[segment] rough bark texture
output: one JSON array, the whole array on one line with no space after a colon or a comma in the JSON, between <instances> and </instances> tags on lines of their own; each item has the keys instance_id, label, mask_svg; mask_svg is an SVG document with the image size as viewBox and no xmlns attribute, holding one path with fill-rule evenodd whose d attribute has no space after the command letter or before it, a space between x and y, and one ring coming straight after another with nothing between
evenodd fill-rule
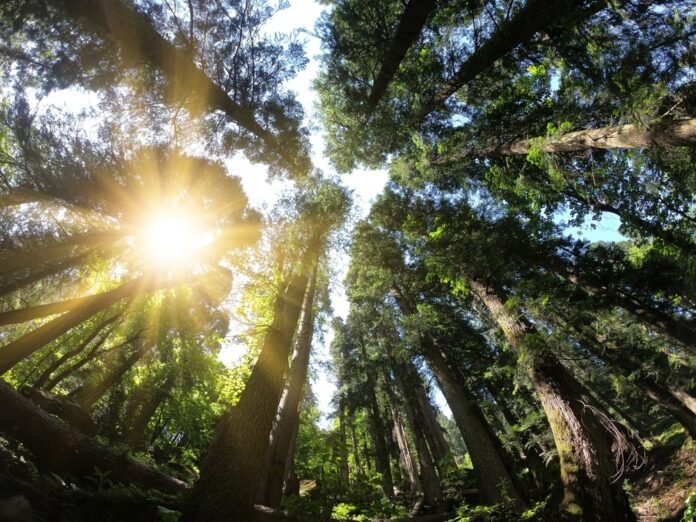
<instances>
[{"instance_id":1,"label":"rough bark texture","mask_svg":"<svg viewBox=\"0 0 696 522\"><path fill-rule=\"evenodd\" d=\"M380 70L374 82L366 103L368 117L374 110L386 91L389 84L408 50L418 38L424 25L437 6L437 0L410 0L407 5L398 25L390 44L386 49Z\"/></svg>"},{"instance_id":2,"label":"rough bark texture","mask_svg":"<svg viewBox=\"0 0 696 522\"><path fill-rule=\"evenodd\" d=\"M339 476L341 485L346 488L349 486L349 478L350 472L348 458L348 445L346 427L346 421L347 423L344 400L342 396L339 402L339 440L340 474Z\"/></svg>"},{"instance_id":3,"label":"rough bark texture","mask_svg":"<svg viewBox=\"0 0 696 522\"><path fill-rule=\"evenodd\" d=\"M288 467L288 460L292 460L291 449L292 437L295 425L299 423L299 411L303 388L307 378L314 326L314 301L318 267L314 265L304 300L302 318L288 375L287 384L281 399L271 438L271 446L269 451L268 466L262 484L262 493L259 503L274 508L280 507L284 481Z\"/></svg>"},{"instance_id":4,"label":"rough bark texture","mask_svg":"<svg viewBox=\"0 0 696 522\"><path fill-rule=\"evenodd\" d=\"M575 131L540 140L537 145L540 150L547 153L572 152L577 152L595 149L637 149L658 147L671 148L683 146L692 147L696 146L696 119L656 122L646 128L631 124ZM513 155L527 155L532 147L534 142L528 138L510 143L473 151L470 155L486 155L490 154Z\"/></svg>"},{"instance_id":5,"label":"rough bark texture","mask_svg":"<svg viewBox=\"0 0 696 522\"><path fill-rule=\"evenodd\" d=\"M604 1L594 0L588 2L584 0L529 0L512 18L500 24L488 40L484 43L461 65L459 69L419 111L416 120L421 121L429 114L440 107L451 95L485 71L489 70L494 63L520 45L527 43L536 33L552 26L567 26L580 23L607 5Z\"/></svg>"},{"instance_id":6,"label":"rough bark texture","mask_svg":"<svg viewBox=\"0 0 696 522\"><path fill-rule=\"evenodd\" d=\"M0 430L7 432L22 442L37 458L38 467L58 473L70 473L80 477L93 476L95 466L103 472L110 471L109 478L115 482L132 483L170 493L180 493L187 490L188 486L184 482L156 471L122 455L116 454L106 447L71 429L64 423L38 407L29 400L23 397L4 381L0 380Z\"/></svg>"},{"instance_id":7,"label":"rough bark texture","mask_svg":"<svg viewBox=\"0 0 696 522\"><path fill-rule=\"evenodd\" d=\"M289 354L297 325L308 280L308 273L302 265L277 297L273 309L273 321L266 334L257 362L236 406L230 409L219 422L201 470L201 476L194 488L189 508L184 514L185 521L225 522L231 520L251 520L254 510L254 501L262 475L262 469L269 446L269 437L283 389Z\"/></svg>"},{"instance_id":8,"label":"rough bark texture","mask_svg":"<svg viewBox=\"0 0 696 522\"><path fill-rule=\"evenodd\" d=\"M587 397L582 387L562 365L524 319L505 306L501 298L478 281L470 279L469 284L474 295L484 304L512 347L520 355L520 360L530 379L547 416L558 452L564 493L561 509L567 518L578 520L614 521L631 521L635 519L620 481L614 482L613 458L610 439L604 425Z\"/></svg>"}]
</instances>

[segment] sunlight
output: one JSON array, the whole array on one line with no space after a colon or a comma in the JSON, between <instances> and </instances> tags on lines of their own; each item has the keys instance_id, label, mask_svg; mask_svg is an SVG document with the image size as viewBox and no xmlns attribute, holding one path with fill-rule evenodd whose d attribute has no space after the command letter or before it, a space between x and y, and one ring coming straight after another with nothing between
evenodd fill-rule
<instances>
[{"instance_id":1,"label":"sunlight","mask_svg":"<svg viewBox=\"0 0 696 522\"><path fill-rule=\"evenodd\" d=\"M202 228L194 217L185 213L168 211L166 212L159 212L149 217L144 227L141 239L143 247L143 253L148 262L162 268L177 268L192 264L196 261L201 250L212 243L214 239L213 232Z\"/></svg>"}]
</instances>

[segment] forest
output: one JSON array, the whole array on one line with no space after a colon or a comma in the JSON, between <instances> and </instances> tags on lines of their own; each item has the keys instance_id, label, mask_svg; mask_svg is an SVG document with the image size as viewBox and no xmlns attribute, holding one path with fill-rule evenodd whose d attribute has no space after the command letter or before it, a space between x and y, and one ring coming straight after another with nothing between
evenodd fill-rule
<instances>
[{"instance_id":1,"label":"forest","mask_svg":"<svg viewBox=\"0 0 696 522\"><path fill-rule=\"evenodd\" d=\"M691 0L1 0L0 5L0 522L329 522L696 521L696 4Z\"/></svg>"}]
</instances>

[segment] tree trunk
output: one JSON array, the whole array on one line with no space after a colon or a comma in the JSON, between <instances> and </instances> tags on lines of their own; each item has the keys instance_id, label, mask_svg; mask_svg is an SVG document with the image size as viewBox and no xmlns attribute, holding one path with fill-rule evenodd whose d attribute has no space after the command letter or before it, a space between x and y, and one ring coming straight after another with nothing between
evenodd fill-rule
<instances>
[{"instance_id":1,"label":"tree trunk","mask_svg":"<svg viewBox=\"0 0 696 522\"><path fill-rule=\"evenodd\" d=\"M415 367L411 366L409 372L417 379L413 388L418 406L423 418L425 430L428 436L427 438L435 464L438 470L439 476L443 479L447 474L457 470L456 463L450 447L445 438L443 430L437 419L436 412L429 398Z\"/></svg>"},{"instance_id":2,"label":"tree trunk","mask_svg":"<svg viewBox=\"0 0 696 522\"><path fill-rule=\"evenodd\" d=\"M183 284L186 280L178 278L170 280L158 279L142 276L109 291L83 298L78 306L69 309L65 313L34 330L0 348L0 375L7 371L20 361L32 354L43 346L92 316L125 298L173 287Z\"/></svg>"},{"instance_id":3,"label":"tree trunk","mask_svg":"<svg viewBox=\"0 0 696 522\"><path fill-rule=\"evenodd\" d=\"M427 442L424 423L422 418L418 413L418 404L411 390L409 382L404 374L404 366L397 361L393 361L392 368L395 372L396 384L403 398L402 403L405 415L412 432L418 458L420 473L420 481L425 499L425 503L437 509L444 508L443 498L441 486ZM394 385L386 375L387 388Z\"/></svg>"},{"instance_id":4,"label":"tree trunk","mask_svg":"<svg viewBox=\"0 0 696 522\"><path fill-rule=\"evenodd\" d=\"M366 103L366 110L368 117L374 110L386 91L389 84L408 50L419 37L422 29L430 15L434 12L438 4L437 0L410 0L407 5L399 21L396 31L384 53L384 58L379 72L374 82Z\"/></svg>"},{"instance_id":5,"label":"tree trunk","mask_svg":"<svg viewBox=\"0 0 696 522\"><path fill-rule=\"evenodd\" d=\"M258 358L238 403L225 414L218 423L215 434L202 467L200 478L193 490L188 510L184 514L184 520L218 522L233 520L251 520L254 510L254 500L262 477L264 460L269 447L269 437L283 389L289 354L301 311L302 302L308 282L308 273L306 259L278 295L273 308L273 321L267 332Z\"/></svg>"},{"instance_id":6,"label":"tree trunk","mask_svg":"<svg viewBox=\"0 0 696 522\"><path fill-rule=\"evenodd\" d=\"M82 249L91 249L99 247L110 247L124 237L122 233L110 232L102 232L98 233L87 233L70 236L61 242L32 249L25 249L18 253L13 253L0 258L0 276L19 270L36 267L45 263L52 263L75 255Z\"/></svg>"},{"instance_id":7,"label":"tree trunk","mask_svg":"<svg viewBox=\"0 0 696 522\"><path fill-rule=\"evenodd\" d=\"M393 437L399 452L399 462L403 475L402 489L416 492L422 490L414 459L408 444L408 440L401 415L399 411L397 402L392 392L388 394L390 405L390 409L393 421Z\"/></svg>"},{"instance_id":8,"label":"tree trunk","mask_svg":"<svg viewBox=\"0 0 696 522\"><path fill-rule=\"evenodd\" d=\"M149 422L153 418L159 407L168 395L171 388L174 383L174 377L171 373L162 384L156 385L154 390L150 390L149 396L141 404L133 413L135 414L128 422L125 437L125 442L129 448L136 450L141 448Z\"/></svg>"},{"instance_id":9,"label":"tree trunk","mask_svg":"<svg viewBox=\"0 0 696 522\"><path fill-rule=\"evenodd\" d=\"M605 1L593 0L584 8L585 0L529 0L513 17L499 25L488 40L472 53L450 79L441 85L437 93L423 105L415 119L418 122L422 121L432 112L442 106L449 97L465 85L490 68L497 61L519 46L527 43L535 34L552 26L568 26L582 22L606 6Z\"/></svg>"},{"instance_id":10,"label":"tree trunk","mask_svg":"<svg viewBox=\"0 0 696 522\"><path fill-rule=\"evenodd\" d=\"M538 147L544 152L548 153L577 152L595 149L634 149L659 147L670 148L685 146L696 147L696 118L683 120L655 122L646 129L633 124L575 131L548 138L541 138ZM471 155L499 154L504 155L527 155L532 147L532 140L525 139L506 144L472 151Z\"/></svg>"},{"instance_id":11,"label":"tree trunk","mask_svg":"<svg viewBox=\"0 0 696 522\"><path fill-rule=\"evenodd\" d=\"M31 270L23 276L7 277L11 280L0 286L0 297L4 297L11 293L31 284L48 277L55 275L75 266L76 266L92 254L92 250L68 258L39 269Z\"/></svg>"},{"instance_id":12,"label":"tree trunk","mask_svg":"<svg viewBox=\"0 0 696 522\"><path fill-rule=\"evenodd\" d=\"M351 421L350 428L352 445L353 455L354 460L357 474L357 478L358 482L364 477L364 472L361 461L360 456L358 440L357 440L355 428L355 423Z\"/></svg>"},{"instance_id":13,"label":"tree trunk","mask_svg":"<svg viewBox=\"0 0 696 522\"><path fill-rule=\"evenodd\" d=\"M99 350L108 337L108 335L103 337L98 343L95 343L88 353L79 361L64 370L58 374L43 387L44 390L49 391L53 390L57 385L70 375L94 359L98 355L113 351L131 343L136 340L142 331L142 330L134 336L119 344L114 346L103 352L99 352Z\"/></svg>"},{"instance_id":14,"label":"tree trunk","mask_svg":"<svg viewBox=\"0 0 696 522\"><path fill-rule=\"evenodd\" d=\"M339 400L339 442L340 446L339 450L340 464L340 472L339 477L340 485L344 488L349 487L349 478L350 472L348 458L348 452L346 426L346 415L343 395Z\"/></svg>"},{"instance_id":15,"label":"tree trunk","mask_svg":"<svg viewBox=\"0 0 696 522\"><path fill-rule=\"evenodd\" d=\"M42 388L53 372L67 361L83 352L86 348L107 326L120 318L121 314L119 313L103 321L94 328L77 347L72 350L68 351L49 365L34 383L34 387L38 388ZM97 342L102 344L111 332L111 330Z\"/></svg>"},{"instance_id":16,"label":"tree trunk","mask_svg":"<svg viewBox=\"0 0 696 522\"><path fill-rule=\"evenodd\" d=\"M547 416L554 438L560 461L561 479L564 486L564 497L561 508L567 518L576 520L623 521L635 520L620 482L614 482L613 458L610 438L597 410L590 404L586 394L580 385L543 343L542 339L526 321L504 305L500 297L477 281L470 279L469 284L474 295L484 304L512 347L520 355L520 362L527 373Z\"/></svg>"},{"instance_id":17,"label":"tree trunk","mask_svg":"<svg viewBox=\"0 0 696 522\"><path fill-rule=\"evenodd\" d=\"M36 406L30 401L23 397L4 381L0 380L0 428L20 440L36 457L37 467L57 473L70 473L80 477L87 477L94 474L95 466L102 472L110 472L109 479L126 484L136 483L146 488L151 488L173 494L180 494L189 488L184 482L156 471L93 441L87 437L69 428L68 425Z\"/></svg>"},{"instance_id":18,"label":"tree trunk","mask_svg":"<svg viewBox=\"0 0 696 522\"><path fill-rule=\"evenodd\" d=\"M84 385L71 395L72 400L76 402L84 409L89 411L98 400L115 384L145 355L154 348L154 343L141 341L134 351L127 357L123 361L120 365L115 368L102 380L98 383L92 386Z\"/></svg>"},{"instance_id":19,"label":"tree trunk","mask_svg":"<svg viewBox=\"0 0 696 522\"><path fill-rule=\"evenodd\" d=\"M318 267L316 264L312 270L304 300L302 317L291 364L287 379L287 384L280 402L274 428L271 435L271 444L267 461L267 469L261 484L261 494L258 503L275 508L280 506L285 475L290 456L291 443L293 428L299 421L299 412L303 389L307 378L314 325L314 302Z\"/></svg>"},{"instance_id":20,"label":"tree trunk","mask_svg":"<svg viewBox=\"0 0 696 522\"><path fill-rule=\"evenodd\" d=\"M421 349L446 399L470 455L483 503L492 504L511 501L520 512L525 507L524 496L514 477L514 473L508 468L502 445L477 404L476 399L447 361L447 354L440 349L429 335L422 335L420 344ZM398 288L394 288L392 291L402 312L406 315L415 314L415 307L409 303Z\"/></svg>"}]
</instances>

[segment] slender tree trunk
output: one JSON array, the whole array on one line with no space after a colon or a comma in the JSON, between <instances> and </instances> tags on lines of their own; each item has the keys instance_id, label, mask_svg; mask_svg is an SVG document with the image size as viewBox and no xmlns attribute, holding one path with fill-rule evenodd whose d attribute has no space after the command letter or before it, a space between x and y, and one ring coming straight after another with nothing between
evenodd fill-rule
<instances>
[{"instance_id":1,"label":"slender tree trunk","mask_svg":"<svg viewBox=\"0 0 696 522\"><path fill-rule=\"evenodd\" d=\"M96 358L96 356L105 354L112 351L116 350L133 342L137 339L141 332L138 332L136 335L119 344L101 352L99 350L109 336L107 335L101 338L99 342L95 343L88 353L79 361L59 373L42 388L47 391L51 391L61 382L66 378Z\"/></svg>"},{"instance_id":2,"label":"slender tree trunk","mask_svg":"<svg viewBox=\"0 0 696 522\"><path fill-rule=\"evenodd\" d=\"M520 512L526 504L521 489L517 484L512 471L506 463L506 457L501 444L476 402L476 398L468 389L457 373L453 371L447 359L447 354L440 349L429 335L422 335L420 344L421 349L447 401L466 446L469 452L483 502L489 504L511 501ZM402 312L407 316L415 312L415 307L410 304L399 289L395 288L392 291Z\"/></svg>"},{"instance_id":3,"label":"slender tree trunk","mask_svg":"<svg viewBox=\"0 0 696 522\"><path fill-rule=\"evenodd\" d=\"M408 444L408 440L403 422L395 396L387 390L390 404L390 410L393 421L393 437L399 452L399 463L403 473L403 480L402 489L413 491L422 491L422 488L414 460Z\"/></svg>"},{"instance_id":4,"label":"slender tree trunk","mask_svg":"<svg viewBox=\"0 0 696 522\"><path fill-rule=\"evenodd\" d=\"M366 407L369 421L370 431L375 452L375 462L377 471L381 474L382 480L382 488L384 495L388 498L393 498L394 494L394 488L389 455L385 439L385 427L380 412L376 396L377 387L376 380L372 367L367 366L365 369L365 379L367 383L367 388L373 392L368 394ZM367 351L363 339L358 339L364 361L368 361Z\"/></svg>"},{"instance_id":5,"label":"slender tree trunk","mask_svg":"<svg viewBox=\"0 0 696 522\"><path fill-rule=\"evenodd\" d=\"M32 354L46 344L57 338L72 328L99 312L126 298L180 285L186 280L178 279L169 280L148 278L144 276L121 285L113 290L84 298L80 305L70 309L63 314L34 330L0 348L0 374L3 374L19 362Z\"/></svg>"},{"instance_id":6,"label":"slender tree trunk","mask_svg":"<svg viewBox=\"0 0 696 522\"><path fill-rule=\"evenodd\" d=\"M34 387L38 388L42 388L48 380L53 372L61 366L67 361L83 352L90 343L110 324L116 321L120 318L121 314L117 314L103 321L95 327L75 349L68 351L49 365L34 383ZM99 344L105 340L111 332L110 330L103 338L99 340Z\"/></svg>"},{"instance_id":7,"label":"slender tree trunk","mask_svg":"<svg viewBox=\"0 0 696 522\"><path fill-rule=\"evenodd\" d=\"M354 462L355 464L357 475L357 480L359 483L365 474L362 465L360 457L360 453L358 441L356 436L355 425L354 421L350 423L350 429Z\"/></svg>"},{"instance_id":8,"label":"slender tree trunk","mask_svg":"<svg viewBox=\"0 0 696 522\"><path fill-rule=\"evenodd\" d=\"M500 23L489 39L471 54L450 79L441 85L437 93L423 105L415 119L419 122L443 105L448 98L465 85L484 72L489 70L493 64L519 46L527 43L538 32L543 31L552 25L569 26L580 23L606 6L605 2L596 0L592 1L584 8L584 0L529 0L513 17Z\"/></svg>"},{"instance_id":9,"label":"slender tree trunk","mask_svg":"<svg viewBox=\"0 0 696 522\"><path fill-rule=\"evenodd\" d=\"M340 446L339 450L340 464L340 471L339 478L340 484L343 488L347 488L349 485L349 480L350 472L348 458L348 451L346 426L345 400L342 395L339 401L339 442Z\"/></svg>"},{"instance_id":10,"label":"slender tree trunk","mask_svg":"<svg viewBox=\"0 0 696 522\"><path fill-rule=\"evenodd\" d=\"M396 384L401 393L404 412L412 433L417 453L420 471L420 481L425 499L425 503L438 509L444 508L442 490L433 459L428 446L423 419L418 413L418 404L411 390L409 380L405 377L403 365L394 360L392 366L395 373ZM387 387L393 385L386 375L387 381Z\"/></svg>"},{"instance_id":11,"label":"slender tree trunk","mask_svg":"<svg viewBox=\"0 0 696 522\"><path fill-rule=\"evenodd\" d=\"M134 417L129 417L125 437L125 443L132 449L139 449L142 445L149 422L155 415L157 410L167 397L171 388L174 383L174 374L169 374L163 383L156 385L154 390L151 389L149 395L139 406L134 413Z\"/></svg>"},{"instance_id":12,"label":"slender tree trunk","mask_svg":"<svg viewBox=\"0 0 696 522\"><path fill-rule=\"evenodd\" d=\"M423 418L425 431L428 435L428 441L434 461L442 480L447 474L458 469L449 445L445 438L443 430L437 419L435 410L416 370L413 366L409 371L417 380L413 388L418 406Z\"/></svg>"},{"instance_id":13,"label":"slender tree trunk","mask_svg":"<svg viewBox=\"0 0 696 522\"><path fill-rule=\"evenodd\" d=\"M13 277L6 283L0 286L0 297L4 297L24 287L43 279L57 274L76 266L92 254L92 250L68 258L55 263L50 264L45 267L31 270L25 275Z\"/></svg>"},{"instance_id":14,"label":"slender tree trunk","mask_svg":"<svg viewBox=\"0 0 696 522\"><path fill-rule=\"evenodd\" d=\"M225 522L231 520L251 520L254 512L254 501L262 477L264 460L269 447L269 437L283 389L289 354L300 315L303 298L308 282L307 257L287 284L278 294L273 309L273 321L266 334L259 356L238 403L225 414L219 422L213 439L202 467L200 479L195 485L184 520L193 521ZM307 251L316 259L316 243L311 243Z\"/></svg>"},{"instance_id":15,"label":"slender tree trunk","mask_svg":"<svg viewBox=\"0 0 696 522\"><path fill-rule=\"evenodd\" d=\"M287 467L292 436L293 428L299 421L299 412L303 389L307 378L314 325L314 303L318 266L314 265L305 296L301 321L291 365L288 373L287 382L280 404L272 433L266 472L261 483L260 504L275 508L280 507L285 474Z\"/></svg>"},{"instance_id":16,"label":"slender tree trunk","mask_svg":"<svg viewBox=\"0 0 696 522\"><path fill-rule=\"evenodd\" d=\"M421 31L427 20L436 9L438 4L437 0L410 0L407 5L389 45L385 50L384 57L380 70L374 82L366 103L367 115L371 114L374 110L386 91L389 84L397 70L406 53L413 43L419 38Z\"/></svg>"},{"instance_id":17,"label":"slender tree trunk","mask_svg":"<svg viewBox=\"0 0 696 522\"><path fill-rule=\"evenodd\" d=\"M190 104L192 97L208 109L221 111L237 124L262 140L271 151L284 155L274 135L260 125L255 119L253 111L236 103L223 89L212 81L191 59L186 51L175 46L158 33L147 17L128 5L116 0L51 0L48 4L60 9L73 18L84 21L101 36L116 43L123 52L123 60L139 67L144 61L161 70L169 84L169 93L174 101L185 101Z\"/></svg>"},{"instance_id":18,"label":"slender tree trunk","mask_svg":"<svg viewBox=\"0 0 696 522\"><path fill-rule=\"evenodd\" d=\"M8 274L15 271L30 268L39 267L45 263L53 263L78 254L81 249L90 249L102 247L109 247L123 238L123 234L114 232L101 232L72 235L61 242L15 253L0 258L0 275Z\"/></svg>"},{"instance_id":19,"label":"slender tree trunk","mask_svg":"<svg viewBox=\"0 0 696 522\"><path fill-rule=\"evenodd\" d=\"M635 520L620 482L613 482L613 458L610 438L595 408L590 404L582 387L558 361L531 326L504 305L501 298L477 281L470 279L469 284L474 295L484 304L512 347L520 355L520 361L527 373L546 413L554 438L560 461L561 477L564 487L564 498L561 507L565 517L576 520L621 521Z\"/></svg>"},{"instance_id":20,"label":"slender tree trunk","mask_svg":"<svg viewBox=\"0 0 696 522\"><path fill-rule=\"evenodd\" d=\"M147 342L141 342L130 355L124 359L122 363L107 374L103 380L92 386L84 385L73 394L71 398L76 402L84 409L89 411L96 402L114 385L119 382L124 375L143 357L154 348L154 344Z\"/></svg>"}]
</instances>

